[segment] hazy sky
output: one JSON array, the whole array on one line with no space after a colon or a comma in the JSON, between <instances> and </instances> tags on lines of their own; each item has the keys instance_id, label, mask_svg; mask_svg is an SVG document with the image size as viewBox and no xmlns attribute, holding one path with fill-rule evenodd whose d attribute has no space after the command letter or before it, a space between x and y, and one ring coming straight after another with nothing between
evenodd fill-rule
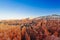
<instances>
[{"instance_id":1,"label":"hazy sky","mask_svg":"<svg viewBox=\"0 0 60 40\"><path fill-rule=\"evenodd\" d=\"M0 19L6 19L17 18L21 18L33 16L33 17L45 15L58 14L60 14L60 0L0 0Z\"/></svg>"}]
</instances>

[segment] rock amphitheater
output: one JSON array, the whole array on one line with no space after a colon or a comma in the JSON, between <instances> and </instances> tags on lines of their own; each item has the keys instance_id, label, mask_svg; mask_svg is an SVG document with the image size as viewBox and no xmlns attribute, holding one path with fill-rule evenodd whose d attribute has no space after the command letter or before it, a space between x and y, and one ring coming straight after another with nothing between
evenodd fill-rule
<instances>
[{"instance_id":1,"label":"rock amphitheater","mask_svg":"<svg viewBox=\"0 0 60 40\"><path fill-rule=\"evenodd\" d=\"M53 19L52 16L46 17L40 17L42 18L38 17L33 19L29 19L28 17L28 19L16 20L4 20L0 21L0 40L60 40L60 19L57 17L54 16L58 16L56 15L52 15L55 17ZM59 15L59 17L60 17L60 16ZM51 20L51 18L52 18L52 19Z\"/></svg>"}]
</instances>

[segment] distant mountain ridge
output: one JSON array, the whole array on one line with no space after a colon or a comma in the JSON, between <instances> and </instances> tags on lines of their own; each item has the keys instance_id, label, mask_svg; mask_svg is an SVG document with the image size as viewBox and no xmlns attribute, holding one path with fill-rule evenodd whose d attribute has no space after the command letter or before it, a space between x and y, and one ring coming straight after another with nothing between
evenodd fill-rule
<instances>
[{"instance_id":1,"label":"distant mountain ridge","mask_svg":"<svg viewBox=\"0 0 60 40\"><path fill-rule=\"evenodd\" d=\"M54 14L50 15L44 16L41 16L34 19L44 19L49 20L53 20L56 19L54 20L59 19L60 21L60 15Z\"/></svg>"}]
</instances>

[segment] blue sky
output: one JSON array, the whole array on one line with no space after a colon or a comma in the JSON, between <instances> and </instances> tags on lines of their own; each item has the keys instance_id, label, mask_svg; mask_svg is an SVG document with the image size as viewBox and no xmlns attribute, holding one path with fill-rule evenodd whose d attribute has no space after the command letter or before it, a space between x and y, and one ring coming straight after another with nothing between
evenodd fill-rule
<instances>
[{"instance_id":1,"label":"blue sky","mask_svg":"<svg viewBox=\"0 0 60 40\"><path fill-rule=\"evenodd\" d=\"M7 19L20 18L18 19L22 18L31 17L29 16L36 17L45 15L58 14L60 15L60 0L0 0L0 19Z\"/></svg>"}]
</instances>

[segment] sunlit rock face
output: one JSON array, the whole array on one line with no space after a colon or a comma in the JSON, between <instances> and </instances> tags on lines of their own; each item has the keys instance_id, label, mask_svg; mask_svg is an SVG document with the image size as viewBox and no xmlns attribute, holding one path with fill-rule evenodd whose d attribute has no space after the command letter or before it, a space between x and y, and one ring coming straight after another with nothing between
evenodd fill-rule
<instances>
[{"instance_id":1,"label":"sunlit rock face","mask_svg":"<svg viewBox=\"0 0 60 40\"><path fill-rule=\"evenodd\" d=\"M59 20L60 16L58 15L51 15L47 17L47 16L42 17L44 16L40 17L39 17L31 19L27 18L28 19L16 20L7 20L9 21L6 20L0 21L0 40L60 40L60 18ZM52 18L53 16L54 18L54 19ZM59 17L59 18L58 19L58 17ZM56 18L57 19L55 19L55 18Z\"/></svg>"}]
</instances>

